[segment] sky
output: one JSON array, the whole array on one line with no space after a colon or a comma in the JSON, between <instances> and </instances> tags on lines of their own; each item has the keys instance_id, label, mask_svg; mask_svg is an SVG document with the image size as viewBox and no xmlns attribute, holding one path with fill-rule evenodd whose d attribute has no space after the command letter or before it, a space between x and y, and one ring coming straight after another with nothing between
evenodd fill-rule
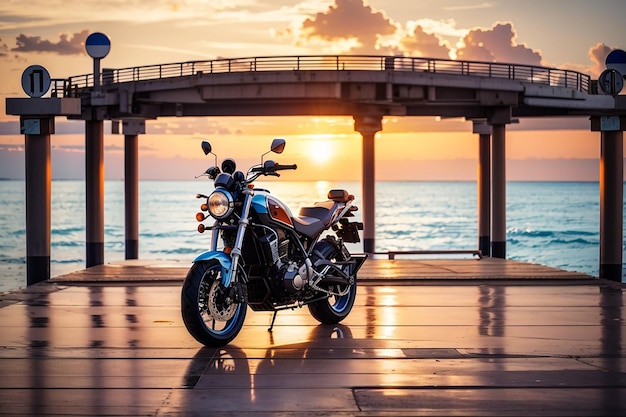
<instances>
[{"instance_id":1,"label":"sky","mask_svg":"<svg viewBox=\"0 0 626 417\"><path fill-rule=\"evenodd\" d=\"M24 136L19 134L19 118L6 115L5 97L26 97L21 87L21 73L30 65L43 65L54 79L92 73L93 63L85 52L84 41L91 32L103 32L111 39L111 52L101 61L102 68L119 68L197 60L259 56L343 54L396 55L539 65L579 71L596 79L604 69L605 56L613 49L626 49L626 3L622 0L556 0L430 1L412 0L107 0L4 0L0 5L0 178L24 178ZM141 179L185 180L194 178L214 162L200 151L201 140L209 140L219 158L235 158L242 170L259 161L275 136L287 139L286 152L273 158L282 163L298 163L298 171L285 173L281 180L361 180L361 138L351 117L288 117L238 118L210 118L160 119L147 122L146 134L139 137L139 174ZM441 120L430 117L384 117L383 130L376 135L376 179L381 180L475 180L477 171L478 137L472 133L472 123L461 119ZM599 175L600 134L589 130L589 119L583 118L522 119L520 123L506 126L507 180L529 180L598 181ZM84 122L56 118L56 132L52 137L52 176L57 179L84 179ZM105 178L123 179L123 135L112 135L109 122L105 123Z\"/></svg>"}]
</instances>

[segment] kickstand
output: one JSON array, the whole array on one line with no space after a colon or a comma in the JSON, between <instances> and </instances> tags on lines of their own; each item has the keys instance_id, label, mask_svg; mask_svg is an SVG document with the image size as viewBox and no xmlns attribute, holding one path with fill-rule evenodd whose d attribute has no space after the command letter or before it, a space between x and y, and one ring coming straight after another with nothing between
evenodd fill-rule
<instances>
[{"instance_id":1,"label":"kickstand","mask_svg":"<svg viewBox=\"0 0 626 417\"><path fill-rule=\"evenodd\" d=\"M272 331L277 314L278 311L274 311L270 326L268 329L268 332L272 332Z\"/></svg>"}]
</instances>

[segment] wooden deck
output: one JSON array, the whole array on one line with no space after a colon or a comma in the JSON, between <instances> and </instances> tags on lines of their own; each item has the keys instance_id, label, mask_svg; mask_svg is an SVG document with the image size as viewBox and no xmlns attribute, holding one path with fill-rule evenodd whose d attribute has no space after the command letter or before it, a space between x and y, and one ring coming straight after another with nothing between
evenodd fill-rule
<instances>
[{"instance_id":1,"label":"wooden deck","mask_svg":"<svg viewBox=\"0 0 626 417\"><path fill-rule=\"evenodd\" d=\"M401 260L371 259L362 268L354 309L339 325L320 325L305 308L279 313L272 332L268 331L272 313L249 311L242 331L232 343L220 348L204 348L187 333L180 312L180 287L188 266L180 262L128 261L85 269L10 293L0 294L0 416L114 416L309 417L504 416L626 416L625 296L622 284L536 265L489 258L478 260Z\"/></svg>"},{"instance_id":2,"label":"wooden deck","mask_svg":"<svg viewBox=\"0 0 626 417\"><path fill-rule=\"evenodd\" d=\"M358 273L359 282L372 284L390 281L397 283L403 281L420 281L431 282L435 280L447 281L478 280L532 280L589 281L597 278L580 272L572 272L540 265L494 258L483 258L479 259L368 259ZM61 283L80 282L114 282L155 281L182 281L190 265L183 262L151 260L128 260L88 268L53 278L53 282Z\"/></svg>"}]
</instances>

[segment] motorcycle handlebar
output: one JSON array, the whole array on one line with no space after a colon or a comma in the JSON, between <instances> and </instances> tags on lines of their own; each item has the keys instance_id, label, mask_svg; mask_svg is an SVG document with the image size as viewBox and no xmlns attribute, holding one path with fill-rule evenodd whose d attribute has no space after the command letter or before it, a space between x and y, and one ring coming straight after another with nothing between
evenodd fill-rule
<instances>
[{"instance_id":1,"label":"motorcycle handlebar","mask_svg":"<svg viewBox=\"0 0 626 417\"><path fill-rule=\"evenodd\" d=\"M270 161L266 161L263 165L253 167L249 170L255 173L260 173L264 175L275 175L275 172L281 170L297 170L297 164L292 164L284 165Z\"/></svg>"},{"instance_id":2,"label":"motorcycle handlebar","mask_svg":"<svg viewBox=\"0 0 626 417\"><path fill-rule=\"evenodd\" d=\"M277 163L275 165L275 170L296 170L297 168L297 164L282 165Z\"/></svg>"}]
</instances>

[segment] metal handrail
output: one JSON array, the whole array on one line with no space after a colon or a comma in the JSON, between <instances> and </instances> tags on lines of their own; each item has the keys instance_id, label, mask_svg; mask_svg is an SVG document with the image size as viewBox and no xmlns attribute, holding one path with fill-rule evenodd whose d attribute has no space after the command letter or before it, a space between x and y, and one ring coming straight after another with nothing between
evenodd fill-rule
<instances>
[{"instance_id":1,"label":"metal handrail","mask_svg":"<svg viewBox=\"0 0 626 417\"><path fill-rule=\"evenodd\" d=\"M113 84L206 74L243 72L280 71L379 71L420 72L517 80L535 84L542 84L554 87L570 87L582 92L590 92L591 76L574 71L548 67L503 63L396 56L352 55L310 55L305 56L273 56L233 58L160 64L116 69L103 69L103 84ZM93 73L68 77L66 81L67 87L63 90L69 96L78 90L93 87Z\"/></svg>"},{"instance_id":2,"label":"metal handrail","mask_svg":"<svg viewBox=\"0 0 626 417\"><path fill-rule=\"evenodd\" d=\"M482 259L483 255L481 249L473 249L469 250L402 250L382 252L374 252L373 255L387 255L389 260L394 260L396 256L401 255L431 255L436 254L447 255L466 254L470 254L478 258L478 260Z\"/></svg>"}]
</instances>

